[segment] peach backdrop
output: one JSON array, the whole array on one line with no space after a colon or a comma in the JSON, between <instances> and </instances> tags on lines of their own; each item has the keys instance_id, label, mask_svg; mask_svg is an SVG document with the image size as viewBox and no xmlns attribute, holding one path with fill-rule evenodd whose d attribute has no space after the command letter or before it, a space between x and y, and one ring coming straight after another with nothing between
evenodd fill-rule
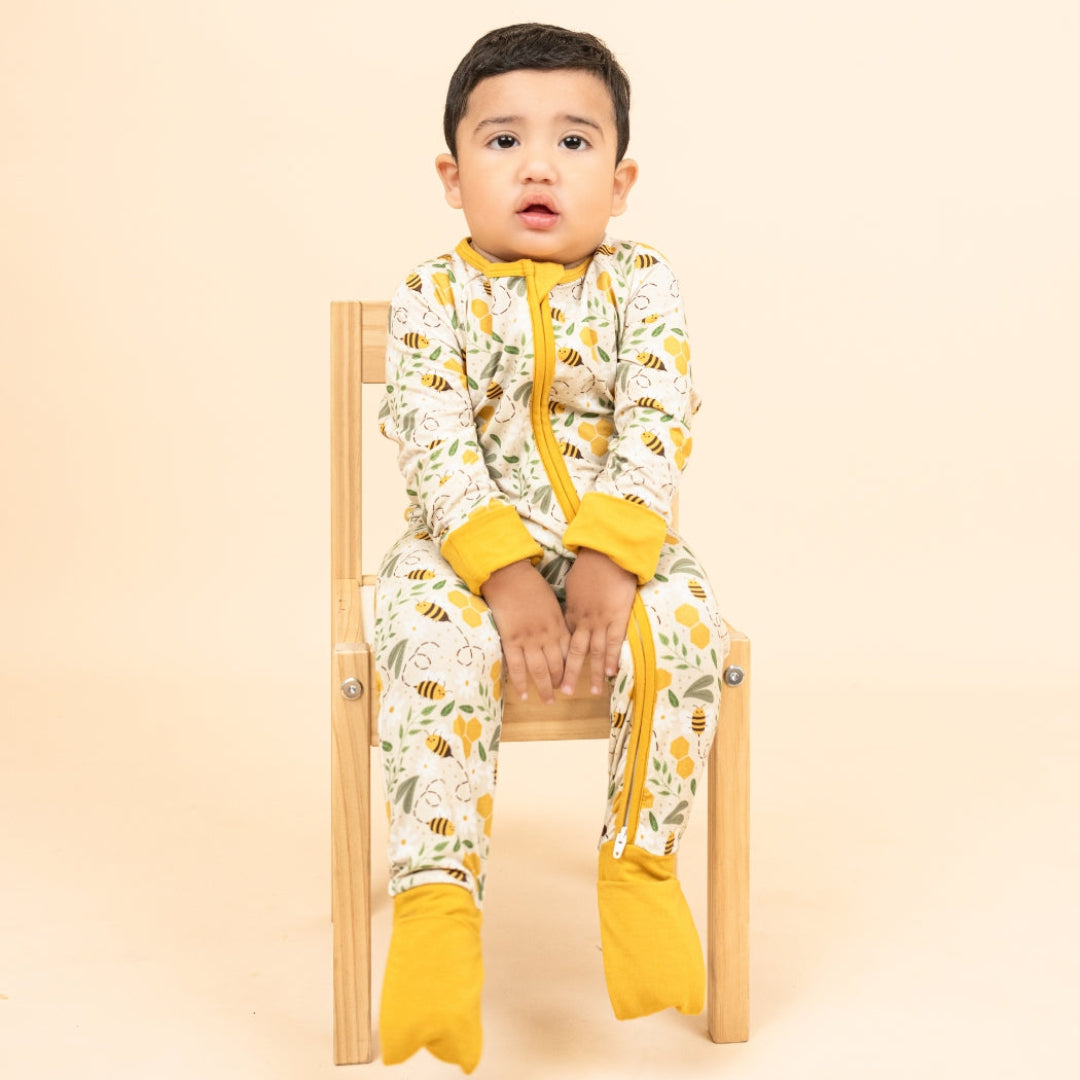
<instances>
[{"instance_id":1,"label":"peach backdrop","mask_svg":"<svg viewBox=\"0 0 1080 1080\"><path fill-rule=\"evenodd\" d=\"M1075 686L1080 597L1077 405L1080 155L1076 138L1076 8L1068 2L871 4L820 3L631 5L583 20L618 52L634 83L632 148L643 175L616 235L646 239L672 257L683 278L704 408L685 489L683 526L709 565L730 619L750 632L768 678L799 683L825 671L847 680L1039 681ZM61 638L75 667L268 672L324 669L327 619L327 305L331 299L385 297L410 265L458 240L465 222L443 204L433 169L445 83L460 54L492 23L489 10L434 3L273 5L238 2L154 6L116 0L101 4L19 5L5 13L0 58L5 159L2 208L3 394L2 662L16 671L50 666ZM552 0L539 17L579 26L581 5ZM498 8L504 21L538 17L536 5L508 1ZM377 479L396 498L396 474Z\"/></svg>"},{"instance_id":2,"label":"peach backdrop","mask_svg":"<svg viewBox=\"0 0 1080 1080\"><path fill-rule=\"evenodd\" d=\"M330 1063L328 791L328 309L331 299L386 297L411 265L457 242L465 225L442 201L434 169L445 83L462 52L496 21L538 18L596 31L620 54L634 85L631 151L643 168L630 211L612 231L659 246L681 269L703 398L683 503L683 526L708 566L728 617L753 638L751 1042L714 1048L696 1017L616 1024L603 991L593 883L605 748L601 743L505 748L485 950L489 964L483 1077L758 1077L910 1078L934 1062L940 1075L1071 1077L1076 1073L1078 842L1080 531L1080 201L1080 18L1072 0L982 0L543 3L184 2L23 2L0 6L0 940L0 1073L16 1077L344 1077ZM374 815L375 994L389 933L384 824ZM703 811L679 869L703 927ZM386 453L367 479L376 508L401 501ZM556 770L565 788L555 816L536 815ZM423 1054L400 1075L445 1076L448 1070ZM372 557L398 523L394 510L370 537Z\"/></svg>"}]
</instances>

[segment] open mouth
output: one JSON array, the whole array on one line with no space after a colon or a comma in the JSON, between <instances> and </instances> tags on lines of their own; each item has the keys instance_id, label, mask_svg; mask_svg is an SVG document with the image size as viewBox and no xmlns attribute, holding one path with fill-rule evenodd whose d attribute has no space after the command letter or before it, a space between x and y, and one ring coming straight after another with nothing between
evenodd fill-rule
<instances>
[{"instance_id":1,"label":"open mouth","mask_svg":"<svg viewBox=\"0 0 1080 1080\"><path fill-rule=\"evenodd\" d=\"M542 201L528 201L517 212L518 218L530 229L545 229L553 227L559 220L558 210Z\"/></svg>"}]
</instances>

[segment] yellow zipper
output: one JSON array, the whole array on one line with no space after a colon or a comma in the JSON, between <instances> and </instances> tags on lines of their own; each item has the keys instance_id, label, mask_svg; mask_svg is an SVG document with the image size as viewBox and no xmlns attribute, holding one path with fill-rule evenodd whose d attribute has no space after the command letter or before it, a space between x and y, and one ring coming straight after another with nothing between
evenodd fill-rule
<instances>
[{"instance_id":1,"label":"yellow zipper","mask_svg":"<svg viewBox=\"0 0 1080 1080\"><path fill-rule=\"evenodd\" d=\"M547 406L554 375L553 358L555 354L554 330L548 299L550 289L563 275L552 275L553 264L526 263L524 267L533 332L534 354L534 373L530 415L538 450L555 494L569 524L576 515L580 502L559 448ZM621 858L629 839L636 835L648 764L656 689L655 648L646 610L639 593L635 596L628 632L634 668L633 714L631 734L624 767L625 815L613 847L613 858Z\"/></svg>"}]
</instances>

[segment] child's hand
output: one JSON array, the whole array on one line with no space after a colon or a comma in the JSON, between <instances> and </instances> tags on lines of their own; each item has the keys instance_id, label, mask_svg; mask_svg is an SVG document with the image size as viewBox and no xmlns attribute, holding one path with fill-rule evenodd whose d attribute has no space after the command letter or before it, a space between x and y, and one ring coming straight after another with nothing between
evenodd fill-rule
<instances>
[{"instance_id":1,"label":"child's hand","mask_svg":"<svg viewBox=\"0 0 1080 1080\"><path fill-rule=\"evenodd\" d=\"M557 597L549 584L528 560L522 560L494 572L481 587L481 594L493 613L500 636L510 681L523 699L527 696L527 675L531 674L543 701L549 704L554 700L553 687L562 679L565 656L571 639Z\"/></svg>"},{"instance_id":2,"label":"child's hand","mask_svg":"<svg viewBox=\"0 0 1080 1080\"><path fill-rule=\"evenodd\" d=\"M613 677L618 669L619 652L626 635L628 621L637 590L637 578L600 552L582 547L565 580L566 609L566 623L572 635L566 661L562 690L566 694L572 694L586 656L590 656L592 694L599 694L605 673Z\"/></svg>"}]
</instances>

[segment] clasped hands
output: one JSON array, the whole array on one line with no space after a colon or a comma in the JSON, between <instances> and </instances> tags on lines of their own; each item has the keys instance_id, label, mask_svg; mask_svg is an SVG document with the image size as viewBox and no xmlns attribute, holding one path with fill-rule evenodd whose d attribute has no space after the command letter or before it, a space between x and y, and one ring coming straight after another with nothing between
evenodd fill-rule
<instances>
[{"instance_id":1,"label":"clasped hands","mask_svg":"<svg viewBox=\"0 0 1080 1080\"><path fill-rule=\"evenodd\" d=\"M599 695L605 675L614 676L637 588L637 578L601 552L582 547L565 580L565 616L551 586L527 559L495 571L481 587L481 594L493 613L500 636L510 683L523 699L527 696L527 679L531 675L543 702L552 704L556 686L565 694L572 694L586 658L590 659L591 693Z\"/></svg>"}]
</instances>

